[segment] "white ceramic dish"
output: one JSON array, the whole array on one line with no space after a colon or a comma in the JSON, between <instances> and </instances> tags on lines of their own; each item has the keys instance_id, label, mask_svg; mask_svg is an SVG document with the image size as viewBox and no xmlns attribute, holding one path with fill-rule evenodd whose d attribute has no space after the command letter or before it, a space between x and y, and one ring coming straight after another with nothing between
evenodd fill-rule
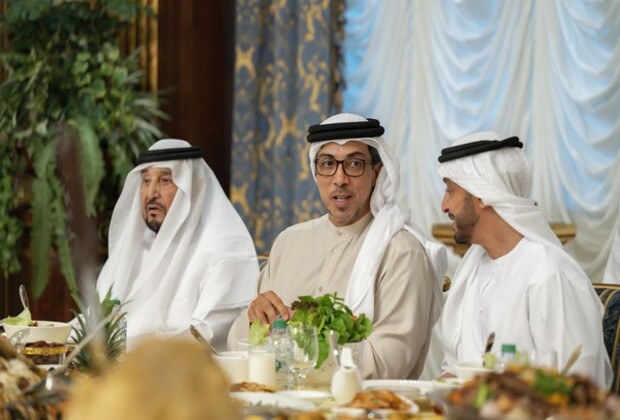
<instances>
[{"instance_id":1,"label":"white ceramic dish","mask_svg":"<svg viewBox=\"0 0 620 420\"><path fill-rule=\"evenodd\" d=\"M444 378L436 380L431 382L433 386L433 391L448 390L454 389L459 387L466 381L458 378Z\"/></svg>"},{"instance_id":2,"label":"white ceramic dish","mask_svg":"<svg viewBox=\"0 0 620 420\"><path fill-rule=\"evenodd\" d=\"M331 393L325 391L313 390L286 390L277 392L278 395L281 395L314 402L315 404L319 404L328 399L331 398Z\"/></svg>"},{"instance_id":3,"label":"white ceramic dish","mask_svg":"<svg viewBox=\"0 0 620 420\"><path fill-rule=\"evenodd\" d=\"M414 380L365 380L363 383L363 390L376 389L386 389L394 391L403 390L409 390L418 391L422 395L426 394L426 393L435 389L432 382L428 381Z\"/></svg>"},{"instance_id":4,"label":"white ceramic dish","mask_svg":"<svg viewBox=\"0 0 620 420\"><path fill-rule=\"evenodd\" d=\"M51 321L37 321L38 325L36 326L20 326L4 325L3 327L9 340L16 332L27 328L30 332L25 340L28 343L39 341L43 341L51 343L66 343L67 340L71 331L71 325L67 323Z\"/></svg>"},{"instance_id":5,"label":"white ceramic dish","mask_svg":"<svg viewBox=\"0 0 620 420\"><path fill-rule=\"evenodd\" d=\"M360 417L365 419L369 418L367 410L361 408L341 406L337 406L332 408L332 413L337 416L345 416L349 417L354 418ZM399 393L399 397L410 405L410 408L406 412L410 414L414 414L419 413L420 409L418 405L410 399L403 395ZM373 409L372 412L376 415L378 415L380 419L389 418L390 414L396 410L388 409ZM387 387L382 389L388 389Z\"/></svg>"},{"instance_id":6,"label":"white ceramic dish","mask_svg":"<svg viewBox=\"0 0 620 420\"><path fill-rule=\"evenodd\" d=\"M247 351L225 351L212 356L214 359L224 371L231 383L237 383L247 381L249 380L249 356Z\"/></svg>"},{"instance_id":7,"label":"white ceramic dish","mask_svg":"<svg viewBox=\"0 0 620 420\"><path fill-rule=\"evenodd\" d=\"M367 380L363 381L363 390L376 389L386 389L391 390L394 392L400 393L409 398L417 399L416 392L421 395L425 395L429 392L438 390L453 389L459 386L463 382L456 378L451 378L444 380L425 381L423 380Z\"/></svg>"},{"instance_id":8,"label":"white ceramic dish","mask_svg":"<svg viewBox=\"0 0 620 420\"><path fill-rule=\"evenodd\" d=\"M316 409L315 404L309 401L289 396L276 393L244 392L232 392L230 394L231 398L241 401L250 405L259 406L272 406L281 408L292 409L303 411L311 411Z\"/></svg>"},{"instance_id":9,"label":"white ceramic dish","mask_svg":"<svg viewBox=\"0 0 620 420\"><path fill-rule=\"evenodd\" d=\"M462 363L457 363L455 366L456 373L458 378L462 380L466 380L470 379L475 376L485 374L493 371L493 369L483 367L479 362L466 362Z\"/></svg>"},{"instance_id":10,"label":"white ceramic dish","mask_svg":"<svg viewBox=\"0 0 620 420\"><path fill-rule=\"evenodd\" d=\"M250 347L247 336L246 338L239 338L237 339L237 343L239 350L244 351L249 351L249 347Z\"/></svg>"}]
</instances>

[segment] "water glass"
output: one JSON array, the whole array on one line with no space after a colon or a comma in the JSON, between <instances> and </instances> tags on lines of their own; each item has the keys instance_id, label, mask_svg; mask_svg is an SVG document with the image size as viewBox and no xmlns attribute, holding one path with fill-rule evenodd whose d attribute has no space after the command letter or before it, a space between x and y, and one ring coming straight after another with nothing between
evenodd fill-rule
<instances>
[{"instance_id":1,"label":"water glass","mask_svg":"<svg viewBox=\"0 0 620 420\"><path fill-rule=\"evenodd\" d=\"M213 359L218 363L228 377L231 383L237 383L247 381L249 381L249 355L247 351L226 351L228 352L223 352L213 355Z\"/></svg>"},{"instance_id":2,"label":"water glass","mask_svg":"<svg viewBox=\"0 0 620 420\"><path fill-rule=\"evenodd\" d=\"M318 334L316 326L305 324L291 324L288 328L289 336L291 337L292 351L289 366L290 371L295 375L297 389L302 389L304 384L306 374L309 370L313 369L317 362L319 350L318 341Z\"/></svg>"},{"instance_id":3,"label":"water glass","mask_svg":"<svg viewBox=\"0 0 620 420\"><path fill-rule=\"evenodd\" d=\"M537 349L528 352L528 362L530 366L541 368L550 369L556 371L558 370L558 360L557 353L555 350Z\"/></svg>"},{"instance_id":4,"label":"water glass","mask_svg":"<svg viewBox=\"0 0 620 420\"><path fill-rule=\"evenodd\" d=\"M250 345L248 365L248 373L249 381L273 387L276 385L276 356L274 347L269 342L261 345Z\"/></svg>"}]
</instances>

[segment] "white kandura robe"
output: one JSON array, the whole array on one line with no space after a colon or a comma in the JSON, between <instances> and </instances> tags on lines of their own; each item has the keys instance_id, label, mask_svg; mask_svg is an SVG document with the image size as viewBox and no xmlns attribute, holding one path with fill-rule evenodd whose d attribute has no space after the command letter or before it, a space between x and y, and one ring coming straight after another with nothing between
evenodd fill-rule
<instances>
[{"instance_id":1,"label":"white kandura robe","mask_svg":"<svg viewBox=\"0 0 620 420\"><path fill-rule=\"evenodd\" d=\"M474 245L467 253L479 254L479 259L469 278L462 278L459 283L453 283L445 306L442 321L446 359L444 369L455 374L454 365L458 362L478 361L484 351L485 342L490 332L495 332L494 352L498 354L502 343L515 343L518 350L557 350L559 367L564 365L576 345L583 345L582 355L570 371L590 375L600 386L609 386L608 363L602 338L601 309L599 302L590 284L576 264L566 254L523 238L511 252L495 260L490 259L481 247ZM454 278L459 279L458 270Z\"/></svg>"},{"instance_id":2,"label":"white kandura robe","mask_svg":"<svg viewBox=\"0 0 620 420\"><path fill-rule=\"evenodd\" d=\"M434 322L432 315L435 305L440 304L434 298L435 276L424 249L415 236L402 229L391 240L380 262L373 289L374 314L373 331L368 339L363 342L361 369L365 378L417 378L422 372ZM269 259L259 278L259 293L273 290L288 307L301 295L319 296L328 293L337 292L342 298L346 295L353 267L363 243L372 224L370 212L354 224L342 227L333 226L327 216L292 226L278 236L272 248ZM245 311L231 329L228 341L229 349L238 348L237 340L248 336L248 317Z\"/></svg>"},{"instance_id":3,"label":"white kandura robe","mask_svg":"<svg viewBox=\"0 0 620 420\"><path fill-rule=\"evenodd\" d=\"M132 346L139 338L153 334L166 337L188 336L189 326L194 325L207 340L218 349L224 350L229 327L253 297L259 272L255 249L247 228L229 201L214 174L202 158L143 163L132 170L127 176L122 193L115 207L110 226L109 241L109 257L97 281L97 291L101 299L112 286L112 296L121 300L127 313L127 330L128 346ZM148 229L143 219L140 195L141 170L149 166L171 169L174 182L178 189L164 221L157 235ZM157 141L149 150L191 147L188 142L173 139Z\"/></svg>"}]
</instances>

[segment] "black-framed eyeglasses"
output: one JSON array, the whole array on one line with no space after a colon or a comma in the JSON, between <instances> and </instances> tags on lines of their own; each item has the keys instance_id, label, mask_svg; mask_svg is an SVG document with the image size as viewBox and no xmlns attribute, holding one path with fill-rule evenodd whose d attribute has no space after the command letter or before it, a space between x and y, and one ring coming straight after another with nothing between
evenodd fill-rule
<instances>
[{"instance_id":1,"label":"black-framed eyeglasses","mask_svg":"<svg viewBox=\"0 0 620 420\"><path fill-rule=\"evenodd\" d=\"M339 165L342 164L344 174L350 177L358 177L363 175L365 171L365 168L368 163L372 163L372 160L366 160L358 158L348 158L344 160L338 160L327 156L325 156L315 159L316 174L323 176L332 176L336 174Z\"/></svg>"}]
</instances>

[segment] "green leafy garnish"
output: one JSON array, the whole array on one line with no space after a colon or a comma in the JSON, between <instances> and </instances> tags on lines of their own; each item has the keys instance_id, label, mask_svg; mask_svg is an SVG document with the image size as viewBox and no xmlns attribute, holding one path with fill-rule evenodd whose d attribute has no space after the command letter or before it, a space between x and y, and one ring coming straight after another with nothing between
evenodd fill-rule
<instances>
[{"instance_id":1,"label":"green leafy garnish","mask_svg":"<svg viewBox=\"0 0 620 420\"><path fill-rule=\"evenodd\" d=\"M294 313L290 321L317 326L319 345L319 354L316 366L318 369L326 359L329 353L328 335L330 330L338 332L338 343L342 345L348 343L358 342L368 337L372 331L372 322L364 313L356 317L345 303L343 298L339 297L334 293L318 297L306 296L301 296L292 305Z\"/></svg>"},{"instance_id":2,"label":"green leafy garnish","mask_svg":"<svg viewBox=\"0 0 620 420\"><path fill-rule=\"evenodd\" d=\"M265 343L267 339L269 331L269 324L262 324L259 319L255 319L250 326L248 338L248 343L251 345L260 345Z\"/></svg>"},{"instance_id":3,"label":"green leafy garnish","mask_svg":"<svg viewBox=\"0 0 620 420\"><path fill-rule=\"evenodd\" d=\"M490 397L491 395L491 389L489 385L485 383L484 383L482 384L481 384L476 395L475 400L473 405L477 408L479 408L483 406Z\"/></svg>"},{"instance_id":4,"label":"green leafy garnish","mask_svg":"<svg viewBox=\"0 0 620 420\"><path fill-rule=\"evenodd\" d=\"M495 369L495 368L497 364L498 360L497 356L494 353L488 352L484 354L483 355L483 366L484 368Z\"/></svg>"},{"instance_id":5,"label":"green leafy garnish","mask_svg":"<svg viewBox=\"0 0 620 420\"><path fill-rule=\"evenodd\" d=\"M556 394L569 395L571 391L571 386L565 377L560 376L551 372L547 372L540 370L536 370L536 379L533 387L544 396L548 396L552 394Z\"/></svg>"},{"instance_id":6,"label":"green leafy garnish","mask_svg":"<svg viewBox=\"0 0 620 420\"><path fill-rule=\"evenodd\" d=\"M30 326L32 319L30 311L28 309L24 309L22 312L15 317L10 317L10 316L5 319L5 324L13 326Z\"/></svg>"}]
</instances>

